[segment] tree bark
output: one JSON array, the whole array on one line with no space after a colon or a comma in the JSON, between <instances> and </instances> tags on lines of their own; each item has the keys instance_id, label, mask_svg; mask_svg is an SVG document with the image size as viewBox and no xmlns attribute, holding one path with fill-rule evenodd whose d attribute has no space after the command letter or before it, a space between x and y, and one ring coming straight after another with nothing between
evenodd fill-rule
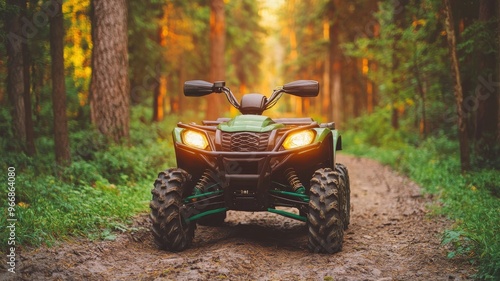
<instances>
[{"instance_id":1,"label":"tree bark","mask_svg":"<svg viewBox=\"0 0 500 281\"><path fill-rule=\"evenodd\" d=\"M392 37L392 70L392 92L390 96L391 101L391 125L393 129L398 130L399 128L399 114L397 106L400 88L394 85L398 85L401 83L400 79L396 73L399 71L400 64L400 60L397 55L400 50L398 50L398 43L401 39L401 34L397 33ZM398 29L405 25L402 22L405 13L394 8L393 11L393 22ZM399 4L401 4L403 9L407 3L404 2Z\"/></svg>"},{"instance_id":2,"label":"tree bark","mask_svg":"<svg viewBox=\"0 0 500 281\"><path fill-rule=\"evenodd\" d=\"M343 121L343 102L341 89L342 81L342 64L341 51L339 47L340 42L339 37L340 31L339 29L338 16L335 16L335 11L340 5L339 0L332 0L330 4L330 8L332 13L332 22L330 22L330 48L331 70L331 99L332 109L331 115L329 119L340 125Z\"/></svg>"},{"instance_id":3,"label":"tree bark","mask_svg":"<svg viewBox=\"0 0 500 281\"><path fill-rule=\"evenodd\" d=\"M497 25L497 31L498 29L497 37L498 47L497 52L497 64L496 62L497 68L497 80L500 84L500 50L500 38L500 3L497 2L497 20L498 18ZM500 93L498 92L497 93L497 105L498 109L497 120L497 143L500 143ZM497 88L497 92L498 91L500 91L500 88Z\"/></svg>"},{"instance_id":4,"label":"tree bark","mask_svg":"<svg viewBox=\"0 0 500 281\"><path fill-rule=\"evenodd\" d=\"M325 53L323 72L323 85L320 85L321 97L322 102L321 107L321 111L322 115L329 119L330 113L332 111L331 104L331 89L330 84L331 72L331 68L330 49L328 48ZM324 37L322 38L329 43L330 37L330 30L329 15L323 21L323 33Z\"/></svg>"},{"instance_id":5,"label":"tree bark","mask_svg":"<svg viewBox=\"0 0 500 281\"><path fill-rule=\"evenodd\" d=\"M24 92L23 63L22 47L25 43L18 39L20 38L24 38L21 28L20 15L12 13L7 15L5 28L9 40L5 40L8 59L7 64L7 91L12 110L13 126L14 137L19 141L23 149L26 139L25 110L24 100L23 96ZM23 0L8 0L7 4L17 6L21 11Z\"/></svg>"},{"instance_id":6,"label":"tree bark","mask_svg":"<svg viewBox=\"0 0 500 281\"><path fill-rule=\"evenodd\" d=\"M36 153L34 125L32 114L31 91L30 87L31 77L31 60L29 51L26 43L23 47L23 65L24 87L24 92L23 96L25 111L25 119L26 141L26 151L28 156L34 156Z\"/></svg>"},{"instance_id":7,"label":"tree bark","mask_svg":"<svg viewBox=\"0 0 500 281\"><path fill-rule=\"evenodd\" d=\"M92 35L93 40L92 63L92 75L90 87L90 100L91 118L92 122L102 134L112 139L117 142L124 138L128 138L129 134L129 109L130 105L128 72L127 27L127 5L125 0L93 0Z\"/></svg>"},{"instance_id":8,"label":"tree bark","mask_svg":"<svg viewBox=\"0 0 500 281\"><path fill-rule=\"evenodd\" d=\"M224 58L226 33L225 22L225 11L224 0L210 0L210 82L221 81L225 80L225 65ZM207 97L208 102L206 118L211 120L216 119L220 115L224 98L222 95L213 94Z\"/></svg>"},{"instance_id":9,"label":"tree bark","mask_svg":"<svg viewBox=\"0 0 500 281\"><path fill-rule=\"evenodd\" d=\"M447 35L447 39L450 51L452 76L453 76L455 92L455 101L457 110L458 122L458 129L460 152L461 170L464 171L470 170L470 154L469 141L467 135L467 122L466 122L463 110L463 96L462 85L459 66L459 62L456 49L456 40L451 7L450 0L445 0L445 27Z\"/></svg>"},{"instance_id":10,"label":"tree bark","mask_svg":"<svg viewBox=\"0 0 500 281\"><path fill-rule=\"evenodd\" d=\"M33 110L32 110L30 82L31 82L31 70L30 72L31 64L31 58L28 46L27 44L23 44L22 48L23 54L23 71L24 89L24 93L23 97L25 109L25 119L26 141L26 151L28 156L34 156L36 153L34 125L32 114ZM24 0L23 7L23 15L27 17L27 2L28 1Z\"/></svg>"},{"instance_id":11,"label":"tree bark","mask_svg":"<svg viewBox=\"0 0 500 281\"><path fill-rule=\"evenodd\" d=\"M56 160L58 164L68 164L70 160L69 138L66 111L66 94L64 68L63 44L64 34L62 4L56 4L58 10L57 14L50 19L50 45L52 64L52 96L54 120L54 130L55 150Z\"/></svg>"},{"instance_id":12,"label":"tree bark","mask_svg":"<svg viewBox=\"0 0 500 281\"><path fill-rule=\"evenodd\" d=\"M164 74L159 70L156 74L156 78L157 82L154 87L153 110L153 121L156 122L162 121L164 118L165 107L164 102L166 97L167 91L167 79ZM166 45L166 41L164 29L168 28L164 26L160 26L158 29L158 42L160 46L165 47Z\"/></svg>"},{"instance_id":13,"label":"tree bark","mask_svg":"<svg viewBox=\"0 0 500 281\"><path fill-rule=\"evenodd\" d=\"M499 88L490 83L492 79L487 77L493 77L497 67L496 62L495 53L488 53L490 54L481 53L478 57L480 61L480 70L482 70L482 84L480 83L475 92L477 105L475 128L475 137L474 148L476 154L483 160L495 161L498 156L492 152L493 148L497 145L498 111L498 104L497 100L499 95ZM490 20L494 18L495 14L495 4L496 0L481 0L479 7L479 21L486 25L490 24ZM496 32L492 28L491 33Z\"/></svg>"},{"instance_id":14,"label":"tree bark","mask_svg":"<svg viewBox=\"0 0 500 281\"><path fill-rule=\"evenodd\" d=\"M371 114L374 110L375 106L377 103L377 88L375 84L371 79L367 78L367 112ZM369 65L368 71L371 72L376 73L378 69L378 63L375 61L369 61L368 67ZM380 36L380 25L381 24L377 23L373 25L373 37L375 38L379 38Z\"/></svg>"}]
</instances>

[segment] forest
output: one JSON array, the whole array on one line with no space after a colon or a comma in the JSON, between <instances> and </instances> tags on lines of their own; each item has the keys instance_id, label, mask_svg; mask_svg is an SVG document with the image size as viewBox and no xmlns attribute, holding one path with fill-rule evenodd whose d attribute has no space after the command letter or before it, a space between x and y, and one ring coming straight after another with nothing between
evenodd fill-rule
<instances>
[{"instance_id":1,"label":"forest","mask_svg":"<svg viewBox=\"0 0 500 281\"><path fill-rule=\"evenodd\" d=\"M183 96L183 83L188 80L225 81L239 99L245 93L257 92L269 96L273 89L293 80L307 79L320 81L320 95L316 98L284 97L268 114L273 117L311 117L321 122L335 122L343 137L344 153L373 158L409 176L432 198L431 213L448 217L454 224L442 234L442 243L450 247L448 258L466 258L478 268L477 279L500 278L500 3L494 0L356 0L352 1L326 0L253 1L249 0L0 0L0 113L2 182L7 183L8 172L15 168L15 214L18 220L16 243L25 247L50 245L73 236L83 236L95 239L114 239L116 231L126 231L133 215L148 210L149 192L157 172L176 164L170 133L177 122L197 122L238 115L221 94L195 98ZM7 225L9 201L4 187L0 199L2 225ZM3 226L0 235L0 249L6 249L9 232Z\"/></svg>"}]
</instances>

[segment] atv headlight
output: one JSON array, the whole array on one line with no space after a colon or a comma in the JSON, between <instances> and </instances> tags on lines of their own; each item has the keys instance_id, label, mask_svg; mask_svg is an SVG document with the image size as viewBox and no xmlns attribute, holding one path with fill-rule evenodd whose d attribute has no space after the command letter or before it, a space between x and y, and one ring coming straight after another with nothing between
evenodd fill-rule
<instances>
[{"instance_id":1,"label":"atv headlight","mask_svg":"<svg viewBox=\"0 0 500 281\"><path fill-rule=\"evenodd\" d=\"M190 130L184 130L181 136L183 143L189 146L200 149L205 149L208 145L208 141L205 135L202 133L196 131Z\"/></svg>"},{"instance_id":2,"label":"atv headlight","mask_svg":"<svg viewBox=\"0 0 500 281\"><path fill-rule=\"evenodd\" d=\"M293 133L288 136L283 143L283 147L288 150L289 149L291 149L301 147L312 143L314 139L316 133L312 130L303 130L305 131L301 131Z\"/></svg>"}]
</instances>

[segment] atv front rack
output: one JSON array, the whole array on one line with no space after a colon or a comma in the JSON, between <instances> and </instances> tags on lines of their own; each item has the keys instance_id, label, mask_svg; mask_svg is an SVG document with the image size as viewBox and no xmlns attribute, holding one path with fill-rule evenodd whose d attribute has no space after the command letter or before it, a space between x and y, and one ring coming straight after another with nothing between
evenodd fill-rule
<instances>
[{"instance_id":1,"label":"atv front rack","mask_svg":"<svg viewBox=\"0 0 500 281\"><path fill-rule=\"evenodd\" d=\"M311 118L274 118L276 119L271 119L276 123L278 123L283 124L287 126L298 126L309 125L313 123L317 123ZM203 119L202 124L206 126L217 126L222 123L227 122L231 120L230 118L219 118L216 120L204 120ZM334 121L329 123L324 123L320 124L320 127L327 127L331 129L335 129L335 125Z\"/></svg>"}]
</instances>

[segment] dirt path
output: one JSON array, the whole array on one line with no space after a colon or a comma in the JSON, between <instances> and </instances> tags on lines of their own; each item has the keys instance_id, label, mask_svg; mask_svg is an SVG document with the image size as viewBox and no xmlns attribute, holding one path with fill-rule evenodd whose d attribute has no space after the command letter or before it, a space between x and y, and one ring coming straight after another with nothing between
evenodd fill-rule
<instances>
[{"instance_id":1,"label":"dirt path","mask_svg":"<svg viewBox=\"0 0 500 281\"><path fill-rule=\"evenodd\" d=\"M428 201L420 195L419 186L374 161L341 155L339 160L349 168L351 181L351 224L345 236L343 251L333 255L312 254L306 250L307 236L305 224L270 213L252 213L229 212L226 227L198 227L193 247L179 254L156 250L148 229L150 224L147 215L138 216L135 222L135 230L119 235L115 241L90 242L82 239L51 248L42 248L20 254L23 260L18 264L19 272L14 280L464 280L474 272L466 262L446 259L446 250L440 244L440 233L447 222L442 219L434 217L430 220L426 215L425 206ZM0 275L0 280L7 279L8 275Z\"/></svg>"}]
</instances>

